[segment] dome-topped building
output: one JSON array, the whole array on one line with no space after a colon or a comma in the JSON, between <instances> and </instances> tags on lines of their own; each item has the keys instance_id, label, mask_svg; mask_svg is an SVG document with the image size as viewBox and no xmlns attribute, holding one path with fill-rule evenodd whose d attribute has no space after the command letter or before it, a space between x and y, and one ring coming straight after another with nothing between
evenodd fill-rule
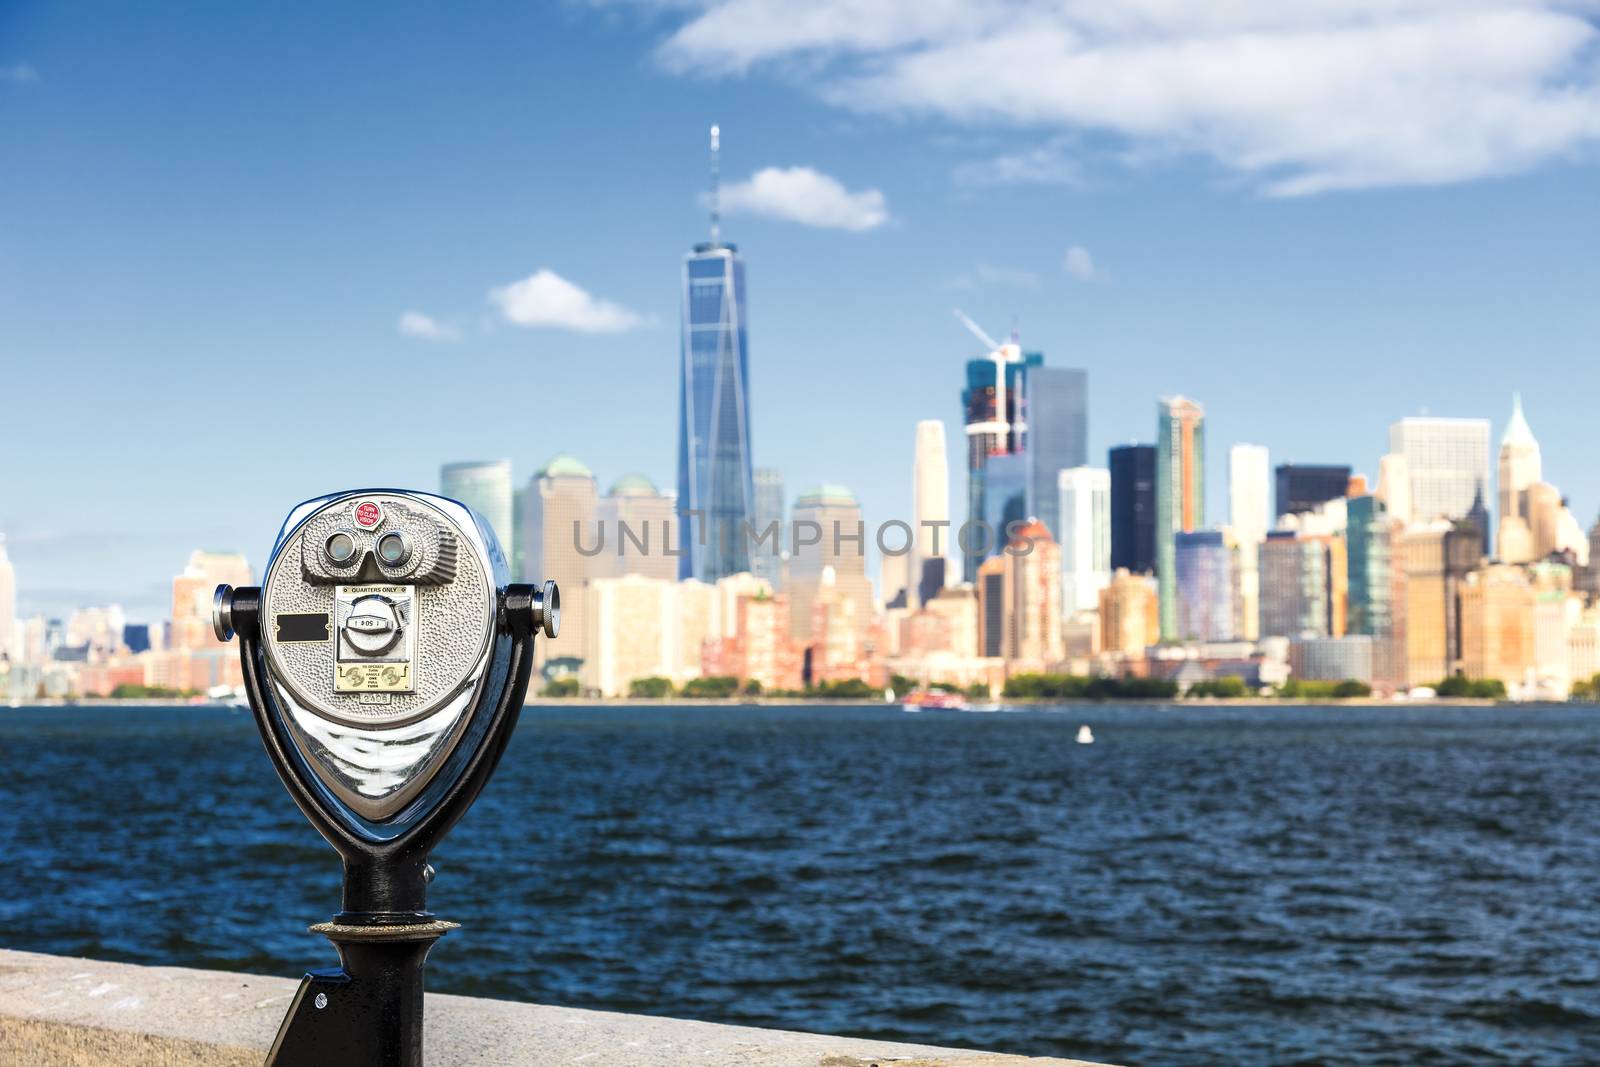
<instances>
[{"instance_id":1,"label":"dome-topped building","mask_svg":"<svg viewBox=\"0 0 1600 1067\"><path fill-rule=\"evenodd\" d=\"M563 452L554 456L536 472L535 478L575 477L593 478L592 471L583 463L569 454Z\"/></svg>"},{"instance_id":2,"label":"dome-topped building","mask_svg":"<svg viewBox=\"0 0 1600 1067\"><path fill-rule=\"evenodd\" d=\"M678 578L679 556L668 553L676 550L675 496L661 493L653 481L640 472L623 474L613 482L598 508L598 534L602 539L601 550L590 559L592 577L598 578L620 578L630 575L672 581Z\"/></svg>"},{"instance_id":3,"label":"dome-topped building","mask_svg":"<svg viewBox=\"0 0 1600 1067\"><path fill-rule=\"evenodd\" d=\"M794 535L785 590L789 596L791 634L801 643L813 639L813 605L825 584L855 603L852 624L863 638L873 614L873 594L865 569L866 545L873 535L865 530L857 497L847 488L839 484L825 483L808 489L797 498L792 513ZM831 572L833 580L825 582L825 576Z\"/></svg>"},{"instance_id":4,"label":"dome-topped building","mask_svg":"<svg viewBox=\"0 0 1600 1067\"><path fill-rule=\"evenodd\" d=\"M800 495L796 502L796 507L858 507L859 503L852 491L841 485L833 483L824 483L813 487Z\"/></svg>"},{"instance_id":5,"label":"dome-topped building","mask_svg":"<svg viewBox=\"0 0 1600 1067\"><path fill-rule=\"evenodd\" d=\"M611 485L607 495L611 497L652 497L661 495L656 486L646 475L638 473L629 473L620 477Z\"/></svg>"},{"instance_id":6,"label":"dome-topped building","mask_svg":"<svg viewBox=\"0 0 1600 1067\"><path fill-rule=\"evenodd\" d=\"M584 588L591 576L591 559L578 548L592 543L599 495L594 477L588 466L567 453L558 453L539 468L518 496L517 568L523 581L555 580L561 588L563 601L562 633L558 642L540 642L535 651L536 666L542 666L545 656L582 660L586 657L585 608Z\"/></svg>"}]
</instances>

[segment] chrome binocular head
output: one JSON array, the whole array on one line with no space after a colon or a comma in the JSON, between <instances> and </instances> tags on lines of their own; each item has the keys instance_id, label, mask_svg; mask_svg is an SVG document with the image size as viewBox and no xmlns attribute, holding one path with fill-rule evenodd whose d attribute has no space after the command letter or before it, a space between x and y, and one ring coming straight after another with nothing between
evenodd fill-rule
<instances>
[{"instance_id":1,"label":"chrome binocular head","mask_svg":"<svg viewBox=\"0 0 1600 1067\"><path fill-rule=\"evenodd\" d=\"M466 765L474 746L483 744L489 715L512 680L508 668L515 637L556 636L559 624L559 595L553 582L537 589L510 585L505 556L488 522L459 502L430 494L386 489L332 494L297 505L283 524L255 599L251 600L261 692L250 692L258 714L287 741L293 772L309 771L308 781L360 835L383 839L426 815L434 784L451 780L451 768ZM219 638L229 639L238 623L241 597L253 592L220 587L215 598L214 624Z\"/></svg>"}]
</instances>

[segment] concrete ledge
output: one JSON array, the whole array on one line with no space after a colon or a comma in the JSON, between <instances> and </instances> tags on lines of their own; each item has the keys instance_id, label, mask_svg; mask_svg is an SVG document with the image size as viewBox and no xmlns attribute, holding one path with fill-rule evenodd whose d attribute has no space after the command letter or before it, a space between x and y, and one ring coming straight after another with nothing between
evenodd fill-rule
<instances>
[{"instance_id":1,"label":"concrete ledge","mask_svg":"<svg viewBox=\"0 0 1600 1067\"><path fill-rule=\"evenodd\" d=\"M150 967L0 950L0 1067L213 1067L260 1064L298 985L298 980L182 968ZM892 1063L899 1067L1095 1067L1080 1061L1033 1058L435 994L427 994L427 1057L430 1067L550 1067L583 1064L613 1067L664 1067L687 1064L711 1067L858 1067Z\"/></svg>"}]
</instances>

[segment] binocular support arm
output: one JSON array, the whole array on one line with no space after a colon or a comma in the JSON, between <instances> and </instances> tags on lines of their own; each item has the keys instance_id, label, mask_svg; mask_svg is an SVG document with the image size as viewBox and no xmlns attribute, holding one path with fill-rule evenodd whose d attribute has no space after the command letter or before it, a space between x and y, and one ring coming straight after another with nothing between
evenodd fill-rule
<instances>
[{"instance_id":1,"label":"binocular support arm","mask_svg":"<svg viewBox=\"0 0 1600 1067\"><path fill-rule=\"evenodd\" d=\"M296 771L294 746L278 716L271 713L275 698L266 675L261 644L261 592L256 586L220 591L218 615L240 638L242 668L249 702L274 769L304 815L340 854L345 869L343 910L336 923L359 925L427 922L426 879L428 855L471 805L496 768L518 720L531 673L535 634L554 632L558 599L552 582L542 587L508 584L500 598L498 622L511 641L507 684L500 689L480 744L442 797L413 825L391 840L376 841L354 834L310 781ZM486 711L480 704L493 694L492 687L479 690L469 715L474 719Z\"/></svg>"}]
</instances>

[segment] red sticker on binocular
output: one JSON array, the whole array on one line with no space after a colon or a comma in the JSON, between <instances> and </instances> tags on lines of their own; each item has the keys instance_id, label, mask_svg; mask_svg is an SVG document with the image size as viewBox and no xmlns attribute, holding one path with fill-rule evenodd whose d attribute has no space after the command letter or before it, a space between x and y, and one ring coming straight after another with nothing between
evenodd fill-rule
<instances>
[{"instance_id":1,"label":"red sticker on binocular","mask_svg":"<svg viewBox=\"0 0 1600 1067\"><path fill-rule=\"evenodd\" d=\"M369 500L358 504L354 512L354 519L358 526L364 529L373 529L382 521L382 511L378 504Z\"/></svg>"}]
</instances>

